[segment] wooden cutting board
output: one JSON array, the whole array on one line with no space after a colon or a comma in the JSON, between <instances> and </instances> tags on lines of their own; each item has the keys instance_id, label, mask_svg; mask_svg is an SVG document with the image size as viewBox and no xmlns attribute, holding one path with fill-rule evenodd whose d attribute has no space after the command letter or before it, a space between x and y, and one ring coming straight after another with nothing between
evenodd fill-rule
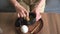
<instances>
[{"instance_id":1,"label":"wooden cutting board","mask_svg":"<svg viewBox=\"0 0 60 34\"><path fill-rule=\"evenodd\" d=\"M43 27L42 30L37 34L60 34L60 14L54 13L45 13L41 14L42 16L42 17L44 24L43 22ZM17 18L17 14L15 13L0 13L0 34L16 34L15 23L15 22Z\"/></svg>"}]
</instances>

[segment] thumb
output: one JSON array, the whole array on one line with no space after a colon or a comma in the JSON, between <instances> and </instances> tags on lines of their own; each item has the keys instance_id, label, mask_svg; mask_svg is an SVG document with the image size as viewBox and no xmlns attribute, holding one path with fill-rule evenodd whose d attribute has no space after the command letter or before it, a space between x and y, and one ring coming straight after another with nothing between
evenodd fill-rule
<instances>
[{"instance_id":1,"label":"thumb","mask_svg":"<svg viewBox=\"0 0 60 34\"><path fill-rule=\"evenodd\" d=\"M41 17L41 15L40 14L36 14L36 21L38 21Z\"/></svg>"}]
</instances>

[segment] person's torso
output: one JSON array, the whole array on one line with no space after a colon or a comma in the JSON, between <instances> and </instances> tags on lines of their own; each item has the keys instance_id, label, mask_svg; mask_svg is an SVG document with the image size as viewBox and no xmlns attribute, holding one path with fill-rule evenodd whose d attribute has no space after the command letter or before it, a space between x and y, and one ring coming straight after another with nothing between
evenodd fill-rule
<instances>
[{"instance_id":1,"label":"person's torso","mask_svg":"<svg viewBox=\"0 0 60 34\"><path fill-rule=\"evenodd\" d=\"M40 0L18 0L19 3L29 11L33 11L32 10L34 7Z\"/></svg>"},{"instance_id":2,"label":"person's torso","mask_svg":"<svg viewBox=\"0 0 60 34\"><path fill-rule=\"evenodd\" d=\"M19 3L19 1L23 2L28 5L35 4L40 0L18 0Z\"/></svg>"}]
</instances>

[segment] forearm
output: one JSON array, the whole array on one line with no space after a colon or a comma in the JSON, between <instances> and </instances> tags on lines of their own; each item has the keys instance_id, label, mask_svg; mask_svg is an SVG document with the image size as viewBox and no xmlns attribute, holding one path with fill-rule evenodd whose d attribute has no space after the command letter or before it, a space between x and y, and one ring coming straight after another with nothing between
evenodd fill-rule
<instances>
[{"instance_id":1,"label":"forearm","mask_svg":"<svg viewBox=\"0 0 60 34\"><path fill-rule=\"evenodd\" d=\"M18 2L17 0L10 0L10 1L15 7L20 6L18 7L22 7Z\"/></svg>"}]
</instances>

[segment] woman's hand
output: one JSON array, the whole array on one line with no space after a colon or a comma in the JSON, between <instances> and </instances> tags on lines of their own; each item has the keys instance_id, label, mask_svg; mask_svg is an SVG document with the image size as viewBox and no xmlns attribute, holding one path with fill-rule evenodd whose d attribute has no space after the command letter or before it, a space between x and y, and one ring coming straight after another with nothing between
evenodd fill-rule
<instances>
[{"instance_id":1,"label":"woman's hand","mask_svg":"<svg viewBox=\"0 0 60 34\"><path fill-rule=\"evenodd\" d=\"M36 13L36 21L37 21L41 18L41 14L39 14L44 12L45 5L45 1L47 0L41 0L38 5L35 5L35 8L31 11L35 13Z\"/></svg>"},{"instance_id":2,"label":"woman's hand","mask_svg":"<svg viewBox=\"0 0 60 34\"><path fill-rule=\"evenodd\" d=\"M39 11L37 7L36 10L35 8L33 12L36 14L36 21L37 21L41 18L40 9Z\"/></svg>"},{"instance_id":3,"label":"woman's hand","mask_svg":"<svg viewBox=\"0 0 60 34\"><path fill-rule=\"evenodd\" d=\"M29 12L22 6L21 6L17 0L10 0L11 2L15 7L18 14L19 19L21 17L28 17L29 16Z\"/></svg>"},{"instance_id":4,"label":"woman's hand","mask_svg":"<svg viewBox=\"0 0 60 34\"><path fill-rule=\"evenodd\" d=\"M15 6L16 10L18 14L19 19L21 17L28 17L29 16L29 12L22 6L17 2Z\"/></svg>"}]
</instances>

